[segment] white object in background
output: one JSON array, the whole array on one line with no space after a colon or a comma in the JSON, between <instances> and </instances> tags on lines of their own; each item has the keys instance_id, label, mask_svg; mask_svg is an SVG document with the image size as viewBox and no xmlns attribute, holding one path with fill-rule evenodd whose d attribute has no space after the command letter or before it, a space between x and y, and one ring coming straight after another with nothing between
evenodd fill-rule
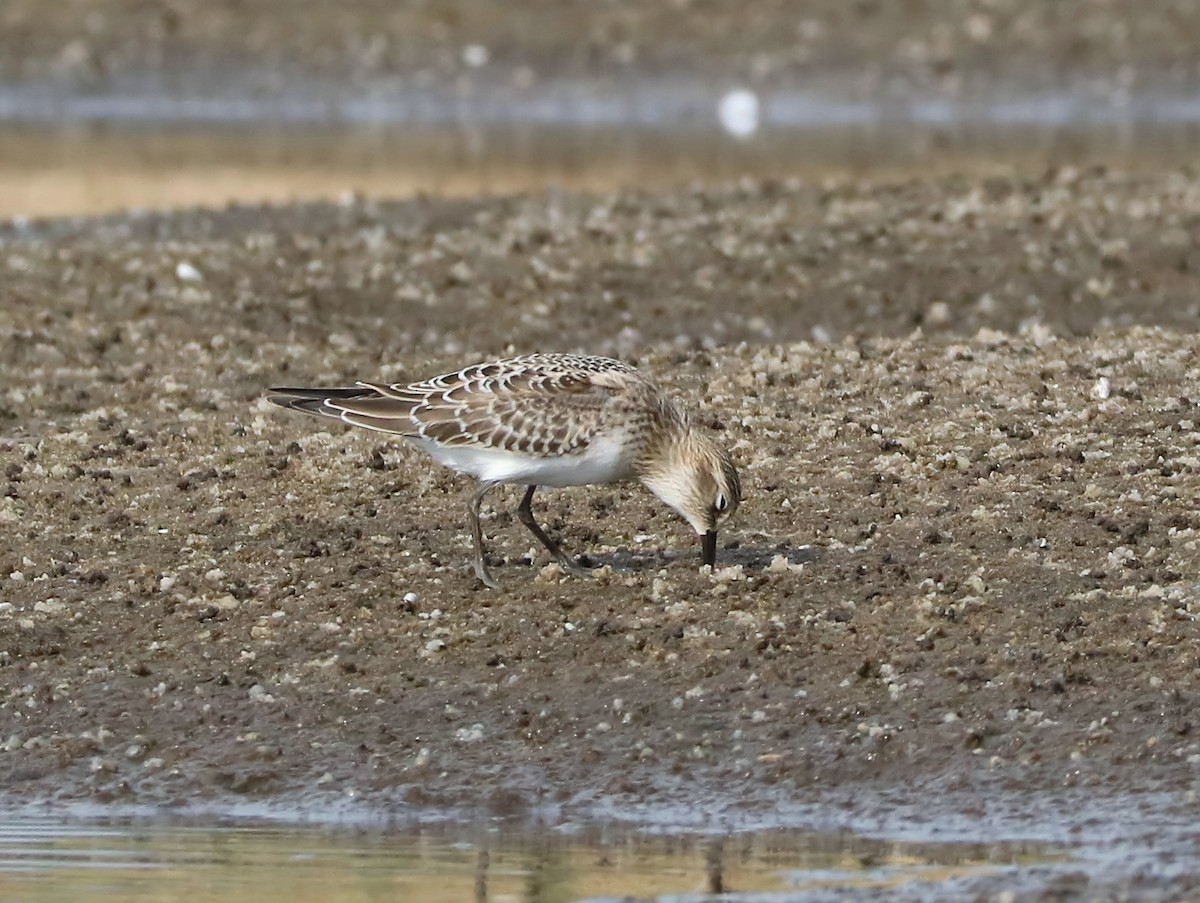
<instances>
[{"instance_id":1,"label":"white object in background","mask_svg":"<svg viewBox=\"0 0 1200 903\"><path fill-rule=\"evenodd\" d=\"M462 55L463 64L471 68L479 68L486 65L490 60L490 51L486 46L478 44L470 44L463 48Z\"/></svg>"},{"instance_id":2,"label":"white object in background","mask_svg":"<svg viewBox=\"0 0 1200 903\"><path fill-rule=\"evenodd\" d=\"M735 89L722 96L718 104L718 118L723 128L733 137L741 139L749 138L757 132L760 122L760 100L755 92L745 89Z\"/></svg>"}]
</instances>

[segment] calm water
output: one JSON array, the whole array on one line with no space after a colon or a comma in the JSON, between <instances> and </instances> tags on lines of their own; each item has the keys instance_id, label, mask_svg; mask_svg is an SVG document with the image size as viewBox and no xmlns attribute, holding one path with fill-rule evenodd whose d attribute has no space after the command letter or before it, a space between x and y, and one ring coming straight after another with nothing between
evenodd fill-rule
<instances>
[{"instance_id":1,"label":"calm water","mask_svg":"<svg viewBox=\"0 0 1200 903\"><path fill-rule=\"evenodd\" d=\"M1200 158L1200 101L1195 96L1153 92L1118 98L1067 91L1022 95L997 90L996 97L954 100L933 96L852 101L786 89L762 95L670 79L603 91L586 84L550 84L528 96L429 93L379 98L293 94L270 98L187 98L151 93L45 96L0 85L0 217L84 214L127 209L333 199L353 190L375 197L409 197L420 193L457 196L543 190L549 185L588 190L679 187L695 180L730 180L741 176L818 178L845 174L878 178L898 173L1022 171L1037 174L1049 166L1098 162L1137 169L1179 166Z\"/></svg>"},{"instance_id":2,"label":"calm water","mask_svg":"<svg viewBox=\"0 0 1200 903\"><path fill-rule=\"evenodd\" d=\"M934 888L946 880L984 874L1001 874L1016 867L1065 858L1056 849L1032 843L948 844L885 842L847 834L811 834L785 830L720 837L653 837L617 830L590 829L576 832L508 833L499 830L447 831L341 831L258 823L217 827L173 824L74 824L42 819L21 819L0 824L0 901L105 901L253 901L272 899L350 903L387 900L537 903L635 898L679 901L697 898L722 888L735 893L722 899L799 900L815 889L889 887L916 882Z\"/></svg>"}]
</instances>

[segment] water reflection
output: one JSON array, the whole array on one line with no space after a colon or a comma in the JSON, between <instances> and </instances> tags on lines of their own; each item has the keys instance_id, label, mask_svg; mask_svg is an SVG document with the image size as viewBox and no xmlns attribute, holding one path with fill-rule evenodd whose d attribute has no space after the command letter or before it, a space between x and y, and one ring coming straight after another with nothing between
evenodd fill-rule
<instances>
[{"instance_id":1,"label":"water reflection","mask_svg":"<svg viewBox=\"0 0 1200 903\"><path fill-rule=\"evenodd\" d=\"M767 894L783 902L818 888L886 887L909 882L934 882L1060 858L1059 851L1033 844L918 844L871 840L847 833L817 835L785 830L718 837L650 837L620 829L592 829L565 834L557 831L511 832L498 829L450 830L330 830L257 824L220 827L176 824L80 825L44 820L17 820L0 825L0 899L54 901L260 900L288 898L292 903L400 900L548 903L582 900L654 899L666 895Z\"/></svg>"},{"instance_id":2,"label":"water reflection","mask_svg":"<svg viewBox=\"0 0 1200 903\"><path fill-rule=\"evenodd\" d=\"M548 185L594 191L625 187L670 189L699 180L724 181L743 176L816 179L832 175L890 175L944 171L986 173L1014 169L1038 174L1050 165L1100 162L1132 169L1154 169L1191 162L1200 143L1200 120L1125 121L1085 118L1042 123L1035 115L1027 119L926 119L907 117L767 128L748 140L738 140L707 119L686 127L530 124L379 126L180 124L7 124L0 131L0 217L92 214L132 208L154 209L303 200L331 200L352 191L383 199L418 195L467 196L544 190Z\"/></svg>"}]
</instances>

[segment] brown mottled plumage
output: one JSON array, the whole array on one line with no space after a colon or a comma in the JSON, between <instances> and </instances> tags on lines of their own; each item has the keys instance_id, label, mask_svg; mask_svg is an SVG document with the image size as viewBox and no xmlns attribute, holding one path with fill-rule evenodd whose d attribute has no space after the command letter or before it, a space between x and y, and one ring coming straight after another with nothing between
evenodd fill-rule
<instances>
[{"instance_id":1,"label":"brown mottled plumage","mask_svg":"<svg viewBox=\"0 0 1200 903\"><path fill-rule=\"evenodd\" d=\"M407 438L424 448L438 462L483 481L472 497L470 508L478 577L491 587L496 585L484 563L478 512L484 494L499 483L510 482L529 486L518 512L521 519L565 568L580 570L538 526L529 507L537 485L569 486L637 479L678 512L704 537L704 563L714 563L717 530L741 501L741 485L729 454L692 426L689 416L635 369L619 361L600 357L562 354L535 354L479 364L413 384L366 383L340 388L275 388L267 400L284 407Z\"/></svg>"}]
</instances>

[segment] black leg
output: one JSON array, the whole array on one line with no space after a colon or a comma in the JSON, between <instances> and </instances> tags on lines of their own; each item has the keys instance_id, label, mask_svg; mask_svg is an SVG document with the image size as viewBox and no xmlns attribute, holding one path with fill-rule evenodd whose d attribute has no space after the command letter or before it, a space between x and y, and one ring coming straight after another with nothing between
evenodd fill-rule
<instances>
[{"instance_id":1,"label":"black leg","mask_svg":"<svg viewBox=\"0 0 1200 903\"><path fill-rule=\"evenodd\" d=\"M550 538L536 522L531 507L531 501L538 486L530 485L527 490L520 505L517 510L518 517L540 542L554 557L560 566L571 573L578 575L585 575L589 573L587 569L583 567L565 554L554 540Z\"/></svg>"}]
</instances>

